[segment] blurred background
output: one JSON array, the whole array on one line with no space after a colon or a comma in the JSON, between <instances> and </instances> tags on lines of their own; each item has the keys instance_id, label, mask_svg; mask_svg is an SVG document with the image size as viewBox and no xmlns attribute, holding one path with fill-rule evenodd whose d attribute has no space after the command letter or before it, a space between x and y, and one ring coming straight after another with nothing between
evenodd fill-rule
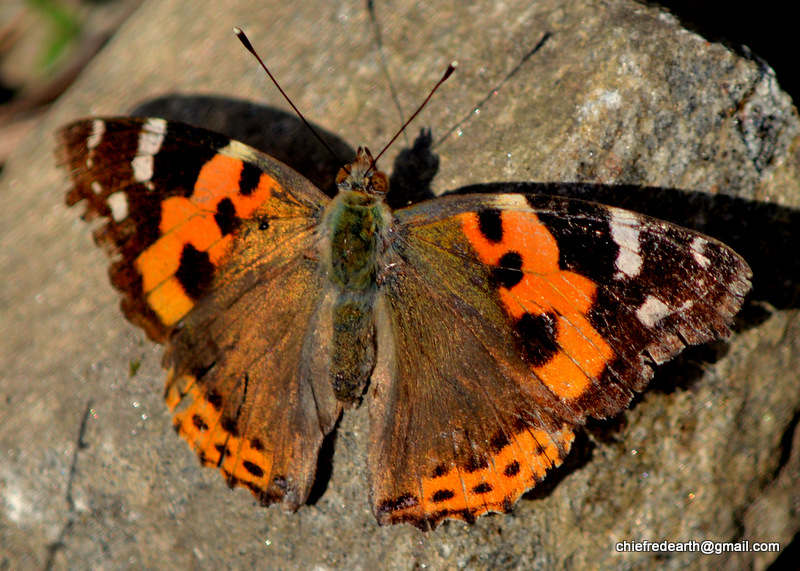
<instances>
[{"instance_id":1,"label":"blurred background","mask_svg":"<svg viewBox=\"0 0 800 571\"><path fill-rule=\"evenodd\" d=\"M35 122L91 61L93 57L144 0L0 0L0 170L19 142ZM665 0L652 3L659 5L680 19L684 26L713 42L722 42L735 51L748 53L763 60L775 70L781 86L795 99L799 89L800 77L791 68L796 53L790 48L795 20L787 13L787 4L773 0L744 4L721 0Z\"/></svg>"}]
</instances>

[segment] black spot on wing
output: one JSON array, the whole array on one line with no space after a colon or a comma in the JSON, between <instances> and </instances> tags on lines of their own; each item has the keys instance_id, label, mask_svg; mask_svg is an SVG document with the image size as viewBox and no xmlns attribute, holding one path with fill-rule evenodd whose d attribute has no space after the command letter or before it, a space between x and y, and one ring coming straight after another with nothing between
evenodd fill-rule
<instances>
[{"instance_id":1,"label":"black spot on wing","mask_svg":"<svg viewBox=\"0 0 800 571\"><path fill-rule=\"evenodd\" d=\"M463 470L468 473L472 473L486 468L489 466L489 462L486 457L482 457L470 456L465 462L462 466Z\"/></svg>"},{"instance_id":2,"label":"black spot on wing","mask_svg":"<svg viewBox=\"0 0 800 571\"><path fill-rule=\"evenodd\" d=\"M490 449L493 453L497 453L507 446L511 442L506 434L506 433L501 431L497 433L491 438L490 445Z\"/></svg>"},{"instance_id":3,"label":"black spot on wing","mask_svg":"<svg viewBox=\"0 0 800 571\"><path fill-rule=\"evenodd\" d=\"M608 283L613 277L617 270L615 266L619 248L612 236L609 222L610 218L607 207L576 201L559 201L551 203L552 208L537 212L538 218L548 229L558 242L561 269L576 272L598 283ZM541 208L541 204L536 205Z\"/></svg>"},{"instance_id":4,"label":"black spot on wing","mask_svg":"<svg viewBox=\"0 0 800 571\"><path fill-rule=\"evenodd\" d=\"M554 314L548 313L533 315L526 313L515 323L515 329L519 337L519 348L524 357L526 363L534 367L542 366L553 357L558 350L556 340L558 323Z\"/></svg>"},{"instance_id":5,"label":"black spot on wing","mask_svg":"<svg viewBox=\"0 0 800 571\"><path fill-rule=\"evenodd\" d=\"M193 378L197 380L203 379L208 372L212 369L216 362L212 361L209 363L198 363L193 365L190 369L190 373ZM215 395L219 393L214 392ZM182 397L185 393L182 393ZM212 404L213 407L213 401Z\"/></svg>"},{"instance_id":6,"label":"black spot on wing","mask_svg":"<svg viewBox=\"0 0 800 571\"><path fill-rule=\"evenodd\" d=\"M520 471L521 467L518 461L514 460L505 466L503 472L505 476L510 477L516 476Z\"/></svg>"},{"instance_id":7,"label":"black spot on wing","mask_svg":"<svg viewBox=\"0 0 800 571\"><path fill-rule=\"evenodd\" d=\"M444 465L439 465L433 470L432 475L434 478L443 476L444 475L449 471L449 468Z\"/></svg>"},{"instance_id":8,"label":"black spot on wing","mask_svg":"<svg viewBox=\"0 0 800 571\"><path fill-rule=\"evenodd\" d=\"M192 422L195 427L199 430L203 431L208 430L209 427L202 417L195 413L192 418Z\"/></svg>"},{"instance_id":9,"label":"black spot on wing","mask_svg":"<svg viewBox=\"0 0 800 571\"><path fill-rule=\"evenodd\" d=\"M208 253L199 251L191 244L186 244L183 249L181 256L180 264L175 276L189 297L196 300L201 296L213 280L214 266L211 262Z\"/></svg>"},{"instance_id":10,"label":"black spot on wing","mask_svg":"<svg viewBox=\"0 0 800 571\"><path fill-rule=\"evenodd\" d=\"M478 484L471 489L472 494L485 494L490 492L494 489L489 483L483 482Z\"/></svg>"},{"instance_id":11,"label":"black spot on wing","mask_svg":"<svg viewBox=\"0 0 800 571\"><path fill-rule=\"evenodd\" d=\"M227 197L220 201L217 207L217 211L214 217L216 223L219 227L223 236L231 234L238 228L240 221L236 213L235 206L232 200L228 197Z\"/></svg>"},{"instance_id":12,"label":"black spot on wing","mask_svg":"<svg viewBox=\"0 0 800 571\"><path fill-rule=\"evenodd\" d=\"M435 492L431 497L431 501L434 503L440 503L446 501L456 496L453 490L447 489L443 489Z\"/></svg>"},{"instance_id":13,"label":"black spot on wing","mask_svg":"<svg viewBox=\"0 0 800 571\"><path fill-rule=\"evenodd\" d=\"M244 163L244 165L240 175L239 186L239 192L245 196L249 196L258 186L262 172L258 167L250 163Z\"/></svg>"},{"instance_id":14,"label":"black spot on wing","mask_svg":"<svg viewBox=\"0 0 800 571\"><path fill-rule=\"evenodd\" d=\"M486 209L478 212L479 229L485 238L491 242L497 243L501 241L503 237L503 232L501 214L500 210L496 209Z\"/></svg>"},{"instance_id":15,"label":"black spot on wing","mask_svg":"<svg viewBox=\"0 0 800 571\"><path fill-rule=\"evenodd\" d=\"M215 389L213 389L208 392L207 399L208 403L217 411L221 410L223 400L222 395Z\"/></svg>"},{"instance_id":16,"label":"black spot on wing","mask_svg":"<svg viewBox=\"0 0 800 571\"><path fill-rule=\"evenodd\" d=\"M500 259L497 267L492 267L490 279L495 286L500 286L508 289L512 288L522 281L524 275L521 270L522 266L522 256L517 252L506 252Z\"/></svg>"},{"instance_id":17,"label":"black spot on wing","mask_svg":"<svg viewBox=\"0 0 800 571\"><path fill-rule=\"evenodd\" d=\"M239 437L239 431L236 420L232 418L228 417L223 417L221 423L223 430L228 433L233 437Z\"/></svg>"},{"instance_id":18,"label":"black spot on wing","mask_svg":"<svg viewBox=\"0 0 800 571\"><path fill-rule=\"evenodd\" d=\"M251 474L256 477L263 477L264 473L262 468L256 464L247 460L242 461L242 466Z\"/></svg>"}]
</instances>

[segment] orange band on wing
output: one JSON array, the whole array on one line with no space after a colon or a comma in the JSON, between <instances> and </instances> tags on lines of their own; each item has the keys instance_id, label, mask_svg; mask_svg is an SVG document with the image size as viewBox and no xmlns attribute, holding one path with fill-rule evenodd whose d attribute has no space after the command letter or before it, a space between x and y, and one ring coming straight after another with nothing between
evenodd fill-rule
<instances>
[{"instance_id":1,"label":"orange band on wing","mask_svg":"<svg viewBox=\"0 0 800 571\"><path fill-rule=\"evenodd\" d=\"M180 267L183 251L189 244L199 252L207 253L211 264L216 267L220 265L230 251L233 238L230 234L224 235L216 218L221 201L228 199L232 203L235 217L241 219L249 217L260 206L269 200L277 186L276 181L265 173L261 174L257 186L247 194L240 193L240 177L245 164L241 160L218 153L201 168L191 197L175 196L165 199L161 206L160 237L137 258L135 265L142 278L142 290L151 308L166 326L174 325L194 307L194 301L175 277Z\"/></svg>"},{"instance_id":2,"label":"orange band on wing","mask_svg":"<svg viewBox=\"0 0 800 571\"><path fill-rule=\"evenodd\" d=\"M241 193L239 185L240 177L245 164L242 160L218 153L204 165L199 174L191 200L202 208L215 211L219 203L225 198L230 198L235 206L236 215L241 218L247 218L273 195L273 189L278 187L277 181L265 173L261 173L258 184L254 190L246 195Z\"/></svg>"},{"instance_id":3,"label":"orange band on wing","mask_svg":"<svg viewBox=\"0 0 800 571\"><path fill-rule=\"evenodd\" d=\"M503 211L501 215L503 232L502 240L495 242L488 239L480 229L479 218L476 213L466 213L461 216L464 231L471 245L485 264L497 265L502 256L511 251L519 252L523 257L523 270L541 275L559 272L559 250L556 240L533 212Z\"/></svg>"},{"instance_id":4,"label":"orange band on wing","mask_svg":"<svg viewBox=\"0 0 800 571\"><path fill-rule=\"evenodd\" d=\"M613 350L592 325L587 316L594 302L597 286L592 280L576 273L560 269L558 244L554 237L533 212L503 210L500 214L502 232L500 240L491 240L482 232L478 213L462 214L462 224L466 237L482 262L494 267L500 267L503 257L511 253L519 254L522 262L519 281L510 287L500 286L498 292L503 309L513 320L519 320L527 314L534 316L554 313L557 325L555 342L560 350L543 364L532 367L537 376L550 390L561 398L572 399L580 397L602 373L606 365L613 358Z\"/></svg>"}]
</instances>

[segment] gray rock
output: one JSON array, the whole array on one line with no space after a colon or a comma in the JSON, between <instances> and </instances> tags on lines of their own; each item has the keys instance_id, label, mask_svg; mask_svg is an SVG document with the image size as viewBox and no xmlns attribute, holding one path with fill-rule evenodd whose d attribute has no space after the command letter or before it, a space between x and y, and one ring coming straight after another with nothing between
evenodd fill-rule
<instances>
[{"instance_id":1,"label":"gray rock","mask_svg":"<svg viewBox=\"0 0 800 571\"><path fill-rule=\"evenodd\" d=\"M375 8L388 68L404 117L420 103L452 57L460 68L381 162L387 169L420 127L431 128L440 165L433 192L479 184L536 191L530 182L573 182L545 186L550 191L619 203L709 232L737 248L753 266L755 288L730 342L691 350L659 371L651 387L617 420L594 423L580 437L571 459L506 515L481 518L474 526L453 521L426 535L409 526L378 528L369 510L364 465L365 409L349 412L340 426L330 478L318 501L294 514L259 507L247 490L229 491L217 471L201 468L192 452L173 432L161 395L160 350L123 319L106 276L107 261L76 211L64 206L65 177L53 167L52 134L59 125L89 114L124 114L137 106L231 133L270 150L288 140L299 169L311 152L294 132L296 121L276 111L289 109L229 30L242 25L301 110L344 148L363 144L380 149L403 121L396 109L365 2L214 2L146 2L7 164L0 191L0 568L389 568L766 568L777 553L616 553L617 541L775 541L786 547L800 528L800 461L795 438L800 400L797 242L800 198L797 112L766 64L686 31L669 15L627 0L512 2L377 2Z\"/></svg>"}]
</instances>

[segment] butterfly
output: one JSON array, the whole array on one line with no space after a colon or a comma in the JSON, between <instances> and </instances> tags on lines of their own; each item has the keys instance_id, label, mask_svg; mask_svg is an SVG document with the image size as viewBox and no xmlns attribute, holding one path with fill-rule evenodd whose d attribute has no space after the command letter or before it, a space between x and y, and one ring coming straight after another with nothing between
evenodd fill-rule
<instances>
[{"instance_id":1,"label":"butterfly","mask_svg":"<svg viewBox=\"0 0 800 571\"><path fill-rule=\"evenodd\" d=\"M72 177L67 204L84 203L86 220L102 219L94 238L111 255L110 281L121 294L124 316L164 346L165 396L177 432L197 453L203 465L219 468L229 485L249 488L263 505L279 503L292 512L308 501L321 447L345 410L364 403L370 418L367 458L370 506L379 524L407 523L428 531L449 518L470 521L488 512L506 512L568 455L576 429L590 417L603 419L620 413L653 376L653 367L670 359L686 347L729 335L729 327L750 288L751 270L732 249L708 236L626 210L562 197L515 194L450 194L394 210L387 205L388 180L365 147L336 176L338 192L332 199L292 168L251 147L214 132L158 118L98 117L70 123L58 133L57 155Z\"/></svg>"}]
</instances>

